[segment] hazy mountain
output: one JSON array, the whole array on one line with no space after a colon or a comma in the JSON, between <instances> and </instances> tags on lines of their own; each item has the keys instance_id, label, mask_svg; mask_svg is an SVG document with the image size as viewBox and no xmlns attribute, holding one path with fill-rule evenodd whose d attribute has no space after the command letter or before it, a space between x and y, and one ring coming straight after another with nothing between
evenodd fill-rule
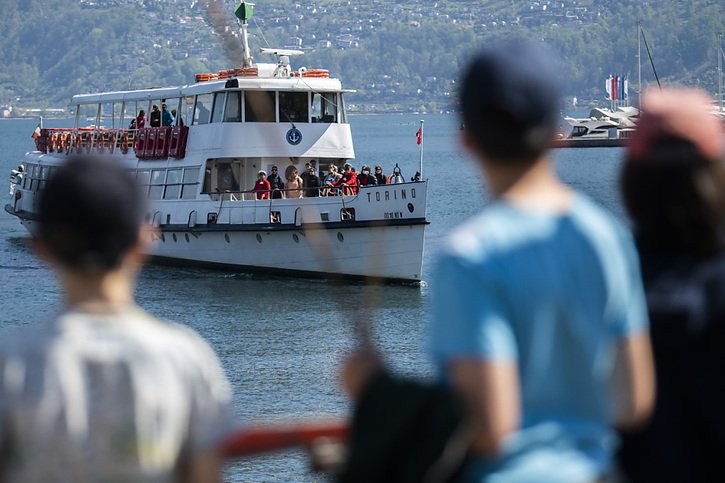
<instances>
[{"instance_id":1,"label":"hazy mountain","mask_svg":"<svg viewBox=\"0 0 725 483\"><path fill-rule=\"evenodd\" d=\"M349 96L348 103L362 110L396 107L406 109L447 109L452 106L459 69L477 46L514 35L543 39L562 55L562 78L568 95L598 99L604 98L604 79L611 73L629 75L632 95L637 80L637 23L641 22L661 82L701 86L713 94L717 91L716 54L718 32L725 31L723 2L710 0L670 1L629 1L625 0L575 1L454 0L431 2L380 0L335 1L331 0L258 0L250 30L253 49L267 45L301 48L307 55L292 60L295 65L328 69L348 87L359 91ZM205 0L3 0L0 27L4 33L0 41L0 102L12 102L20 106L65 107L75 93L191 83L196 72L211 72L235 66L236 59L227 59L210 21ZM237 2L217 0L222 4L222 19L233 29L237 28L232 12ZM654 83L654 76L643 46L642 67L644 84ZM256 53L255 61L272 63L274 58Z\"/></svg>"}]
</instances>

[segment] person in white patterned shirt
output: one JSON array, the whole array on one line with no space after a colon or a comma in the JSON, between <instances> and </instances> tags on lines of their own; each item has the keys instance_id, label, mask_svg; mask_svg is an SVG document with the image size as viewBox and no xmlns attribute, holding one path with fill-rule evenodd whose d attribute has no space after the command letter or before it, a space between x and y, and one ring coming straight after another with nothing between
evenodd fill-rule
<instances>
[{"instance_id":1,"label":"person in white patterned shirt","mask_svg":"<svg viewBox=\"0 0 725 483\"><path fill-rule=\"evenodd\" d=\"M133 297L136 274L141 264L146 229L142 224L145 208L135 181L121 166L109 159L72 159L51 177L39 203L39 227L34 242L39 254L56 273L63 288L65 307L59 316L0 340L0 482L128 482L219 481L220 472L219 441L230 429L230 386L211 347L190 328L156 319L136 306Z\"/></svg>"}]
</instances>

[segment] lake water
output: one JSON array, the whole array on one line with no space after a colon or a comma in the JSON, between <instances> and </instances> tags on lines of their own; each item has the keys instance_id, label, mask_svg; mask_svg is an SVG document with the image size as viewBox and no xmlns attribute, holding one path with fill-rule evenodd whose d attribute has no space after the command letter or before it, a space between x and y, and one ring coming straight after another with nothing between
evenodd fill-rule
<instances>
[{"instance_id":1,"label":"lake water","mask_svg":"<svg viewBox=\"0 0 725 483\"><path fill-rule=\"evenodd\" d=\"M219 355L234 390L234 408L241 421L268 422L345 416L349 407L337 381L337 365L352 343L350 322L356 307L369 313L375 325L375 339L394 369L407 374L428 375L431 369L424 350L430 291L428 287L390 286L369 289L359 283L332 284L316 279L296 279L204 270L151 266L142 271L136 294L139 305L156 316L188 324L208 339ZM421 118L425 120L424 157L424 177L429 179L428 218L423 278L428 279L437 248L451 228L480 210L488 200L479 170L459 149L459 120L453 116L370 115L350 117L356 149L355 166L381 164L388 174L397 162L408 179L417 171L419 159L416 133ZM6 301L0 315L0 335L9 328L27 324L58 311L60 294L50 271L34 258L28 247L28 235L16 219L0 210L0 277ZM574 188L585 193L619 217L625 217L616 185L622 153L620 148L560 149L554 155L559 175ZM227 465L226 481L265 482L307 482L326 481L324 477L309 472L306 455L298 450L236 462ZM31 134L37 123L33 120L0 120L0 174L4 180L32 146ZM70 121L46 120L45 127L68 126ZM7 202L7 191L2 190L2 206Z\"/></svg>"}]
</instances>

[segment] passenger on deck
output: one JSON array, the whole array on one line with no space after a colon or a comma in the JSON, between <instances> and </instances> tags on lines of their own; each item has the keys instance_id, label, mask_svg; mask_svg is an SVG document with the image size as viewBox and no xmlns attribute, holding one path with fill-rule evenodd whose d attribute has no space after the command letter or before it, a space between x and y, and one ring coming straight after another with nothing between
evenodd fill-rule
<instances>
[{"instance_id":1,"label":"passenger on deck","mask_svg":"<svg viewBox=\"0 0 725 483\"><path fill-rule=\"evenodd\" d=\"M318 169L317 160L313 159L309 162L312 167L316 175L320 176L320 172Z\"/></svg>"},{"instance_id":2,"label":"passenger on deck","mask_svg":"<svg viewBox=\"0 0 725 483\"><path fill-rule=\"evenodd\" d=\"M130 124L129 129L143 129L145 126L145 112L144 110L140 110L136 118L132 119L132 120Z\"/></svg>"},{"instance_id":3,"label":"passenger on deck","mask_svg":"<svg viewBox=\"0 0 725 483\"><path fill-rule=\"evenodd\" d=\"M282 178L278 173L278 169L277 166L272 166L270 175L267 179L270 185L270 189L272 190L272 199L280 199L284 197L283 191L285 187L285 184Z\"/></svg>"},{"instance_id":4,"label":"passenger on deck","mask_svg":"<svg viewBox=\"0 0 725 483\"><path fill-rule=\"evenodd\" d=\"M289 166L286 170L287 177L286 180L286 198L301 198L303 195L303 182L301 178L298 174L297 168L293 166Z\"/></svg>"},{"instance_id":5,"label":"passenger on deck","mask_svg":"<svg viewBox=\"0 0 725 483\"><path fill-rule=\"evenodd\" d=\"M135 304L133 289L152 233L143 220L146 207L138 185L125 166L106 158L89 158L69 160L50 177L38 203L39 228L34 234L33 245L39 256L55 273L62 287L62 306L33 326L24 327L15 333L4 329L0 344L0 482L220 482L220 440L231 430L231 390L222 368L211 347L189 326L156 319Z\"/></svg>"},{"instance_id":6,"label":"passenger on deck","mask_svg":"<svg viewBox=\"0 0 725 483\"><path fill-rule=\"evenodd\" d=\"M377 184L377 180L375 176L371 174L369 166L363 165L361 170L361 174L358 177L358 181L360 186L371 186Z\"/></svg>"},{"instance_id":7,"label":"passenger on deck","mask_svg":"<svg viewBox=\"0 0 725 483\"><path fill-rule=\"evenodd\" d=\"M183 118L179 117L177 119L177 113L176 109L172 109L171 112L171 113L175 120L176 118L177 120L177 125L183 127L184 125L184 123Z\"/></svg>"},{"instance_id":8,"label":"passenger on deck","mask_svg":"<svg viewBox=\"0 0 725 483\"><path fill-rule=\"evenodd\" d=\"M357 194L358 190L357 180L357 176L351 164L347 163L343 166L343 172L341 178L332 184L332 186L342 188L342 194L346 196Z\"/></svg>"},{"instance_id":9,"label":"passenger on deck","mask_svg":"<svg viewBox=\"0 0 725 483\"><path fill-rule=\"evenodd\" d=\"M621 178L623 197L632 221L639 250L649 314L657 382L654 414L646 425L638 431L623 433L619 463L626 482L699 482L722 481L725 446L725 356L725 240L722 229L725 225L725 145L721 123L712 112L713 100L702 91L677 89L645 91L642 100L642 115L630 140Z\"/></svg>"},{"instance_id":10,"label":"passenger on deck","mask_svg":"<svg viewBox=\"0 0 725 483\"><path fill-rule=\"evenodd\" d=\"M258 171L258 178L254 186L253 190L256 194L256 200L270 199L270 182L266 179L267 173L263 170Z\"/></svg>"},{"instance_id":11,"label":"passenger on deck","mask_svg":"<svg viewBox=\"0 0 725 483\"><path fill-rule=\"evenodd\" d=\"M384 174L381 166L380 165L376 165L374 175L376 179L376 181L378 185L382 185L387 184L387 179Z\"/></svg>"},{"instance_id":12,"label":"passenger on deck","mask_svg":"<svg viewBox=\"0 0 725 483\"><path fill-rule=\"evenodd\" d=\"M166 104L162 104L162 125L166 127L170 127L173 126L175 120L173 114L169 111L167 106Z\"/></svg>"},{"instance_id":13,"label":"passenger on deck","mask_svg":"<svg viewBox=\"0 0 725 483\"><path fill-rule=\"evenodd\" d=\"M323 181L323 184L325 187L322 192L322 196L333 196L338 194L338 189L333 187L334 183L335 183L342 177L340 173L338 173L336 165L330 164L328 167L328 172Z\"/></svg>"},{"instance_id":14,"label":"passenger on deck","mask_svg":"<svg viewBox=\"0 0 725 483\"><path fill-rule=\"evenodd\" d=\"M405 179L402 175L401 170L397 163L396 164L393 170L393 173L388 177L387 184L396 184L405 183Z\"/></svg>"},{"instance_id":15,"label":"passenger on deck","mask_svg":"<svg viewBox=\"0 0 725 483\"><path fill-rule=\"evenodd\" d=\"M305 197L320 197L320 191L321 183L320 179L311 163L306 163L306 172L301 176L303 180L304 192Z\"/></svg>"},{"instance_id":16,"label":"passenger on deck","mask_svg":"<svg viewBox=\"0 0 725 483\"><path fill-rule=\"evenodd\" d=\"M161 112L159 109L157 105L153 105L152 110L150 114L150 126L153 127L160 127L161 125Z\"/></svg>"}]
</instances>

